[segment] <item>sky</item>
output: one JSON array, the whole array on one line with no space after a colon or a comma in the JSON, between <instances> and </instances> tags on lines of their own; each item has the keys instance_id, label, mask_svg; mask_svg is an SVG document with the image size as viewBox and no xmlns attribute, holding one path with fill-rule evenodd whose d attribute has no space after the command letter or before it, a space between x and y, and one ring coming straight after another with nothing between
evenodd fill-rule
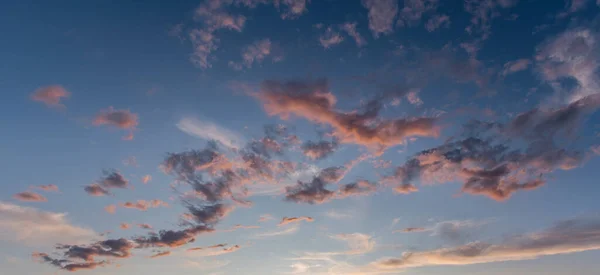
<instances>
[{"instance_id":1,"label":"sky","mask_svg":"<svg viewBox=\"0 0 600 275\"><path fill-rule=\"evenodd\" d=\"M337 0L9 1L0 2L0 67L1 115L0 164L5 178L0 186L0 269L8 274L239 274L320 274L324 275L437 274L570 274L593 275L600 269L600 187L597 183L600 145L600 0Z\"/></svg>"}]
</instances>

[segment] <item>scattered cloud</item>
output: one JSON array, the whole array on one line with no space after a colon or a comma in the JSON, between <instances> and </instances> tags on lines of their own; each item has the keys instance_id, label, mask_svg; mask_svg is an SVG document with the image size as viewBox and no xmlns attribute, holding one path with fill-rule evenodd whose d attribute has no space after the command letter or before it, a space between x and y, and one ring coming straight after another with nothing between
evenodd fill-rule
<instances>
[{"instance_id":1,"label":"scattered cloud","mask_svg":"<svg viewBox=\"0 0 600 275\"><path fill-rule=\"evenodd\" d=\"M344 41L344 39L339 32L333 30L333 28L329 27L328 27L325 32L324 34L319 37L319 41L321 45L322 46L327 49Z\"/></svg>"},{"instance_id":2,"label":"scattered cloud","mask_svg":"<svg viewBox=\"0 0 600 275\"><path fill-rule=\"evenodd\" d=\"M152 180L152 179L151 175L144 175L142 178L142 183L146 184Z\"/></svg>"},{"instance_id":3,"label":"scattered cloud","mask_svg":"<svg viewBox=\"0 0 600 275\"><path fill-rule=\"evenodd\" d=\"M126 140L131 140L133 137L133 131L135 130L139 123L138 115L130 112L129 110L117 110L112 107L107 108L109 109L101 110L96 116L92 124L99 126L103 125L107 125L115 127L120 129L129 130L129 135L124 138Z\"/></svg>"},{"instance_id":4,"label":"scattered cloud","mask_svg":"<svg viewBox=\"0 0 600 275\"><path fill-rule=\"evenodd\" d=\"M13 198L20 201L29 202L46 202L47 200L45 197L39 194L33 192L27 191L25 192L21 192L14 195L13 194Z\"/></svg>"},{"instance_id":5,"label":"scattered cloud","mask_svg":"<svg viewBox=\"0 0 600 275\"><path fill-rule=\"evenodd\" d=\"M241 135L233 131L224 128L218 125L208 121L203 121L195 118L187 117L182 119L178 122L177 127L182 131L190 135L206 140L214 140L230 148L238 149L243 143L243 138L242 140Z\"/></svg>"},{"instance_id":6,"label":"scattered cloud","mask_svg":"<svg viewBox=\"0 0 600 275\"><path fill-rule=\"evenodd\" d=\"M30 97L33 101L41 102L45 104L46 106L54 108L64 108L65 106L60 102L64 99L69 98L71 94L61 86L57 85L42 87L36 90Z\"/></svg>"},{"instance_id":7,"label":"scattered cloud","mask_svg":"<svg viewBox=\"0 0 600 275\"><path fill-rule=\"evenodd\" d=\"M3 233L0 237L3 241L21 243L29 246L52 245L59 243L75 243L86 242L97 236L97 233L90 229L74 225L68 220L66 213L59 213L40 210L36 208L19 206L11 203L0 202L0 229Z\"/></svg>"},{"instance_id":8,"label":"scattered cloud","mask_svg":"<svg viewBox=\"0 0 600 275\"><path fill-rule=\"evenodd\" d=\"M57 186L53 184L48 184L46 185L39 185L34 188L36 188L44 191L51 192L58 192L59 190L58 186Z\"/></svg>"},{"instance_id":9,"label":"scattered cloud","mask_svg":"<svg viewBox=\"0 0 600 275\"><path fill-rule=\"evenodd\" d=\"M106 206L104 209L107 213L114 214L116 211L117 206L113 204Z\"/></svg>"},{"instance_id":10,"label":"scattered cloud","mask_svg":"<svg viewBox=\"0 0 600 275\"><path fill-rule=\"evenodd\" d=\"M279 236L284 235L290 235L296 233L299 229L299 227L295 226L291 226L293 227L287 227L284 229L280 229L278 230L265 232L254 235L255 238L263 238Z\"/></svg>"},{"instance_id":11,"label":"scattered cloud","mask_svg":"<svg viewBox=\"0 0 600 275\"><path fill-rule=\"evenodd\" d=\"M394 21L398 12L398 1L394 0L362 0L362 4L368 11L369 27L375 38L377 38L382 34L389 34L393 32L394 26Z\"/></svg>"},{"instance_id":12,"label":"scattered cloud","mask_svg":"<svg viewBox=\"0 0 600 275\"><path fill-rule=\"evenodd\" d=\"M519 59L514 61L508 62L504 64L504 69L502 73L505 76L510 74L528 69L529 67L532 63L529 59Z\"/></svg>"},{"instance_id":13,"label":"scattered cloud","mask_svg":"<svg viewBox=\"0 0 600 275\"><path fill-rule=\"evenodd\" d=\"M315 220L311 217L305 216L301 216L299 217L284 217L278 225L278 226L282 226L295 223L298 223L302 221L311 222L312 222Z\"/></svg>"},{"instance_id":14,"label":"scattered cloud","mask_svg":"<svg viewBox=\"0 0 600 275\"><path fill-rule=\"evenodd\" d=\"M121 206L125 208L136 209L141 211L145 211L149 208L166 207L170 206L169 205L168 203L157 199L154 199L149 201L143 200L138 200L134 202L126 202L121 204Z\"/></svg>"}]
</instances>

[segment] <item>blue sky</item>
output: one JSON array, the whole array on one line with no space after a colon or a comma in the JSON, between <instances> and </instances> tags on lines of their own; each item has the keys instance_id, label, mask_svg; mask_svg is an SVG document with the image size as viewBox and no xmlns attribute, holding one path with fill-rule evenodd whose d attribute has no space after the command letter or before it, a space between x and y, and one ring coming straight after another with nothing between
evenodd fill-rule
<instances>
[{"instance_id":1,"label":"blue sky","mask_svg":"<svg viewBox=\"0 0 600 275\"><path fill-rule=\"evenodd\" d=\"M73 271L90 274L482 274L596 274L600 245L600 220L597 196L600 92L600 2L593 0L351 0L200 0L169 3L162 1L5 1L0 4L2 114L0 124L6 126L0 146L5 181L0 187L0 266L11 274L59 274Z\"/></svg>"}]
</instances>

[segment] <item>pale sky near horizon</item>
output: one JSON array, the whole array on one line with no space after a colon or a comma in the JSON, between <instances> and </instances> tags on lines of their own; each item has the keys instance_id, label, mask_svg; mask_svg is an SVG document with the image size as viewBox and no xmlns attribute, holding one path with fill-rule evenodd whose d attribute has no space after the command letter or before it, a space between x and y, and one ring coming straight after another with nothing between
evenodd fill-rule
<instances>
[{"instance_id":1,"label":"pale sky near horizon","mask_svg":"<svg viewBox=\"0 0 600 275\"><path fill-rule=\"evenodd\" d=\"M246 274L412 275L505 274L594 275L600 268L600 212L598 179L600 162L600 0L348 0L10 1L0 2L0 89L2 93L0 125L4 125L0 148L4 178L0 193L0 274Z\"/></svg>"}]
</instances>

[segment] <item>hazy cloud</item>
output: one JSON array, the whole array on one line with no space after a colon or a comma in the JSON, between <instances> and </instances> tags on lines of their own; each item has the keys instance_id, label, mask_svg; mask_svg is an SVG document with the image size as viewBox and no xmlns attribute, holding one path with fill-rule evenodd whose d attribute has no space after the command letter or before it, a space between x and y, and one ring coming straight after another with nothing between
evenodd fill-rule
<instances>
[{"instance_id":1,"label":"hazy cloud","mask_svg":"<svg viewBox=\"0 0 600 275\"><path fill-rule=\"evenodd\" d=\"M62 108L66 107L61 103L61 99L62 100L70 97L70 93L61 86L57 85L53 85L55 86L50 86L42 87L36 90L30 97L32 100L44 103L47 107Z\"/></svg>"}]
</instances>

